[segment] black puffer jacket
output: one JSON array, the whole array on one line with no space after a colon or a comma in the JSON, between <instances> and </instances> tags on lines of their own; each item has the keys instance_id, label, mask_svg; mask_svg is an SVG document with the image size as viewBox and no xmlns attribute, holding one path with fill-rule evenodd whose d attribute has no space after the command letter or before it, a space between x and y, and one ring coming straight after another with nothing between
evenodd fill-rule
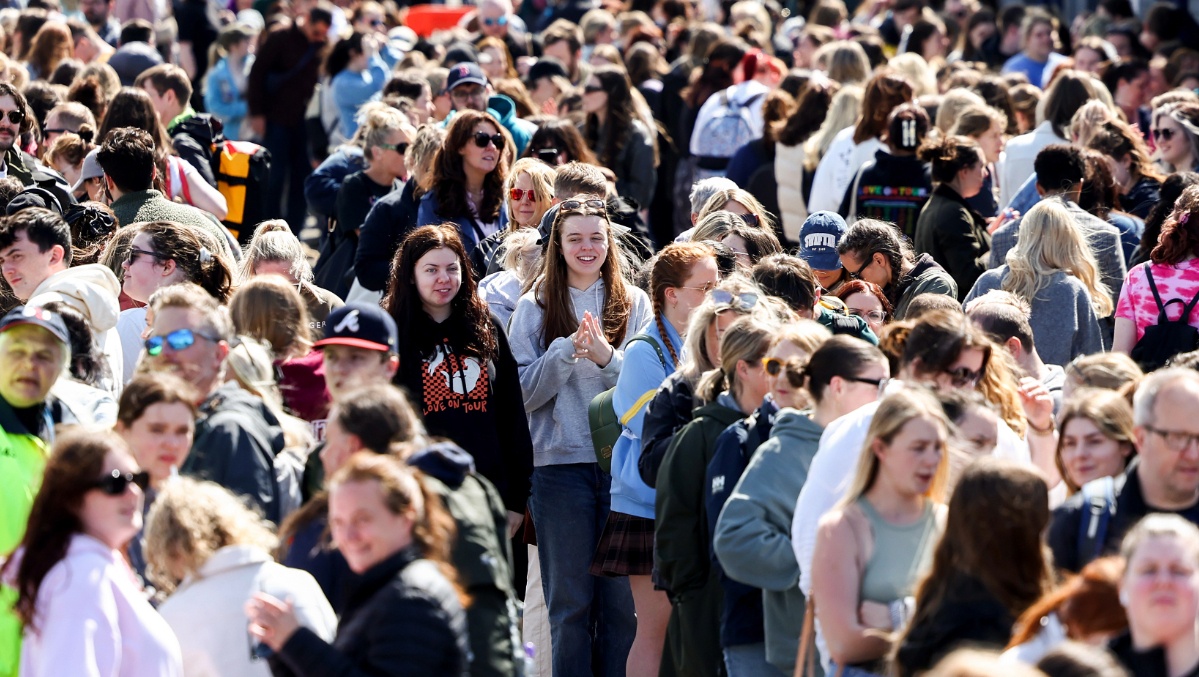
<instances>
[{"instance_id":1,"label":"black puffer jacket","mask_svg":"<svg viewBox=\"0 0 1199 677\"><path fill-rule=\"evenodd\" d=\"M646 408L642 428L642 454L638 461L638 471L643 481L650 487L656 487L658 471L675 434L692 419L696 405L693 386L679 371L667 378Z\"/></svg>"},{"instance_id":2,"label":"black puffer jacket","mask_svg":"<svg viewBox=\"0 0 1199 677\"><path fill-rule=\"evenodd\" d=\"M298 629L271 660L272 674L302 677L366 677L370 675L432 675L455 677L467 675L468 650L465 614L453 587L432 561L421 559L415 548L407 548L389 557L365 572L350 592L340 615L336 638L331 645L307 628Z\"/></svg>"}]
</instances>

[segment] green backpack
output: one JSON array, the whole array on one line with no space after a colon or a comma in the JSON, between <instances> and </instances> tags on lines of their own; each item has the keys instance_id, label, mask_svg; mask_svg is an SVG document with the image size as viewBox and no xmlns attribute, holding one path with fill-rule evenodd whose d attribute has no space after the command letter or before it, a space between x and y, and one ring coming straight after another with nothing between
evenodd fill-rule
<instances>
[{"instance_id":1,"label":"green backpack","mask_svg":"<svg viewBox=\"0 0 1199 677\"><path fill-rule=\"evenodd\" d=\"M602 470L610 473L611 467L612 449L622 433L623 427L643 408L651 401L657 392L656 388L643 394L623 416L617 414L613 401L615 387L601 393L594 397L588 408L589 425L597 462ZM643 341L652 345L663 367L667 369L667 362L661 346L656 339L646 334L640 334L629 339L625 346L626 351L633 342Z\"/></svg>"}]
</instances>

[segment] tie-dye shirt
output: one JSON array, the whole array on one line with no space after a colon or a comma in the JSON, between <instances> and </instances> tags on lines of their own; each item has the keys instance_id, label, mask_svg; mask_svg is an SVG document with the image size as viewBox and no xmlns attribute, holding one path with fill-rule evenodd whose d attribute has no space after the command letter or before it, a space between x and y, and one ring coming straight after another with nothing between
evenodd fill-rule
<instances>
[{"instance_id":1,"label":"tie-dye shirt","mask_svg":"<svg viewBox=\"0 0 1199 677\"><path fill-rule=\"evenodd\" d=\"M1147 263L1130 269L1118 301L1116 317L1132 321L1136 329L1136 341L1141 339L1147 327L1158 323L1160 312L1149 285L1146 273L1146 266L1151 266L1152 276L1163 304L1175 299L1181 300L1183 304L1169 303L1166 307L1167 317L1172 320L1180 319L1184 304L1189 303L1199 292L1199 259L1189 259L1174 265ZM1199 329L1199 304L1195 304L1187 323Z\"/></svg>"}]
</instances>

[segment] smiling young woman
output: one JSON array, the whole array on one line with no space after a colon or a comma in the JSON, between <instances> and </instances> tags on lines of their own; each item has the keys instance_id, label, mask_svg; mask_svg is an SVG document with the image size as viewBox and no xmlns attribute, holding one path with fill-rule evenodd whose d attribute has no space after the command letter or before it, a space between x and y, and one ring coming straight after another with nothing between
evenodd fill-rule
<instances>
[{"instance_id":1,"label":"smiling young woman","mask_svg":"<svg viewBox=\"0 0 1199 677\"><path fill-rule=\"evenodd\" d=\"M514 523L524 514L533 464L533 447L524 413L517 366L503 328L490 315L487 304L479 297L465 248L456 228L448 224L418 228L405 239L394 259L392 280L382 306L404 330L399 337L400 368L394 380L411 394L431 436L450 438L473 456L477 471L496 486Z\"/></svg>"}]
</instances>

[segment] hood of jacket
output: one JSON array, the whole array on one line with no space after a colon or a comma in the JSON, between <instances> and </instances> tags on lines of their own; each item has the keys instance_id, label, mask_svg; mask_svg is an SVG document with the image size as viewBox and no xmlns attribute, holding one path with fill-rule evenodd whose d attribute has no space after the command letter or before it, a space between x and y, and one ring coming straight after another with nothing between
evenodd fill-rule
<instances>
[{"instance_id":1,"label":"hood of jacket","mask_svg":"<svg viewBox=\"0 0 1199 677\"><path fill-rule=\"evenodd\" d=\"M245 390L235 383L225 383L204 401L200 408L201 415L207 416L219 410L229 409L256 412L268 426L268 435L272 443L272 450L277 456L285 447L285 440L281 421L275 412L260 398Z\"/></svg>"},{"instance_id":2,"label":"hood of jacket","mask_svg":"<svg viewBox=\"0 0 1199 677\"><path fill-rule=\"evenodd\" d=\"M488 101L488 110L493 113L501 123L507 127L511 124L516 115L516 109L515 102L510 98L505 95L499 94L493 94Z\"/></svg>"},{"instance_id":3,"label":"hood of jacket","mask_svg":"<svg viewBox=\"0 0 1199 677\"><path fill-rule=\"evenodd\" d=\"M452 489L459 487L470 473L475 471L473 456L452 442L439 442L428 446L410 455L406 461L409 465L439 480Z\"/></svg>"},{"instance_id":4,"label":"hood of jacket","mask_svg":"<svg viewBox=\"0 0 1199 677\"><path fill-rule=\"evenodd\" d=\"M896 297L901 296L904 289L930 272L935 271L947 274L943 267L929 254L924 253L917 256L913 268L902 278L898 282L895 286L896 290Z\"/></svg>"},{"instance_id":5,"label":"hood of jacket","mask_svg":"<svg viewBox=\"0 0 1199 677\"><path fill-rule=\"evenodd\" d=\"M770 435L771 439L779 439L782 444L798 444L811 445L812 449L817 448L824 428L812 420L808 411L801 411L789 408L783 408L775 415L773 427Z\"/></svg>"},{"instance_id":6,"label":"hood of jacket","mask_svg":"<svg viewBox=\"0 0 1199 677\"><path fill-rule=\"evenodd\" d=\"M121 290L121 284L109 268L100 264L88 264L72 267L51 276L38 286L30 297L29 304L38 306L57 301L67 304L85 317L94 334L99 334L116 327L120 312L119 297Z\"/></svg>"}]
</instances>

